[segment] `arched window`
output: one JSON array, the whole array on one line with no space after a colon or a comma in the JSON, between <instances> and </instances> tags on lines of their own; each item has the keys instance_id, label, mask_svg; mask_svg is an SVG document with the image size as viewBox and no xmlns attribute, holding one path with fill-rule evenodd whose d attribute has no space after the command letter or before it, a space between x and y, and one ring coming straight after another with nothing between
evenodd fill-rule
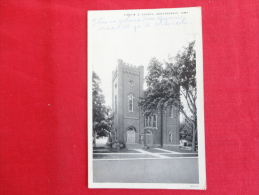
<instances>
[{"instance_id":1,"label":"arched window","mask_svg":"<svg viewBox=\"0 0 259 195\"><path fill-rule=\"evenodd\" d=\"M157 116L155 114L153 117L153 123L152 127L156 128L157 126Z\"/></svg>"},{"instance_id":2,"label":"arched window","mask_svg":"<svg viewBox=\"0 0 259 195\"><path fill-rule=\"evenodd\" d=\"M177 110L175 106L173 106L169 108L169 117L172 118L176 118L177 116Z\"/></svg>"},{"instance_id":3,"label":"arched window","mask_svg":"<svg viewBox=\"0 0 259 195\"><path fill-rule=\"evenodd\" d=\"M173 133L171 132L169 132L169 142L171 142L172 144L173 140Z\"/></svg>"},{"instance_id":4,"label":"arched window","mask_svg":"<svg viewBox=\"0 0 259 195\"><path fill-rule=\"evenodd\" d=\"M173 117L176 118L177 117L177 113L178 111L176 107L174 105L173 110Z\"/></svg>"},{"instance_id":5,"label":"arched window","mask_svg":"<svg viewBox=\"0 0 259 195\"><path fill-rule=\"evenodd\" d=\"M133 94L129 94L128 99L128 108L129 112L133 112L134 111L133 108L134 105L133 104L134 95Z\"/></svg>"},{"instance_id":6,"label":"arched window","mask_svg":"<svg viewBox=\"0 0 259 195\"><path fill-rule=\"evenodd\" d=\"M144 123L145 127L157 128L157 115L154 115L150 116L145 116L145 125Z\"/></svg>"},{"instance_id":7,"label":"arched window","mask_svg":"<svg viewBox=\"0 0 259 195\"><path fill-rule=\"evenodd\" d=\"M173 107L170 107L169 110L169 117L172 118L173 118Z\"/></svg>"}]
</instances>

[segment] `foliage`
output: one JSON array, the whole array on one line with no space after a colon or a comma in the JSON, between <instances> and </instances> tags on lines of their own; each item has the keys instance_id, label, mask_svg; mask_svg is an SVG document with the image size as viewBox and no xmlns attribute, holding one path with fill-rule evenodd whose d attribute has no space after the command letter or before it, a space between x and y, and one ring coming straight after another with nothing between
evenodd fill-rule
<instances>
[{"instance_id":1,"label":"foliage","mask_svg":"<svg viewBox=\"0 0 259 195\"><path fill-rule=\"evenodd\" d=\"M121 149L125 148L125 145L121 143L117 142L113 142L115 143L112 143L112 148L115 149Z\"/></svg>"},{"instance_id":2,"label":"foliage","mask_svg":"<svg viewBox=\"0 0 259 195\"><path fill-rule=\"evenodd\" d=\"M106 106L105 103L104 94L103 96L102 91L99 85L100 85L101 81L97 74L94 72L93 71L92 80L92 85L93 105L93 131L94 131L93 135L103 136L107 136L108 135L112 125L112 122L113 116L111 108Z\"/></svg>"},{"instance_id":3,"label":"foliage","mask_svg":"<svg viewBox=\"0 0 259 195\"><path fill-rule=\"evenodd\" d=\"M197 114L196 101L197 97L196 76L196 53L194 47L196 42L192 42L175 56L175 64L171 63L167 63L166 67L168 67L165 69L171 70L177 74L178 74L176 81L176 82L179 87L180 93L184 100L184 103L180 101L179 103L181 112L184 116L187 122L186 126L192 129L192 150L194 151L196 147L195 147L197 139Z\"/></svg>"},{"instance_id":4,"label":"foliage","mask_svg":"<svg viewBox=\"0 0 259 195\"><path fill-rule=\"evenodd\" d=\"M144 110L146 115L149 115L157 111L163 104L163 99L166 94L165 93L164 87L162 83L161 82L160 83L163 72L162 62L161 64L156 58L152 58L149 64L148 69L148 74L145 79L147 84L147 88L145 91L145 97L140 99L139 104L143 109Z\"/></svg>"},{"instance_id":5,"label":"foliage","mask_svg":"<svg viewBox=\"0 0 259 195\"><path fill-rule=\"evenodd\" d=\"M187 140L188 142L192 142L192 138L193 132L191 126L189 126L187 122L185 123L180 125L180 139Z\"/></svg>"},{"instance_id":6,"label":"foliage","mask_svg":"<svg viewBox=\"0 0 259 195\"><path fill-rule=\"evenodd\" d=\"M160 108L165 109L173 105L177 107L179 111L183 114L192 130L193 138L192 143L193 141L192 149L195 150L195 145L197 129L197 117L196 100L197 96L196 83L196 55L194 47L196 42L192 42L186 47L182 49L184 50L178 52L178 53L174 59L174 62L166 62L164 69L162 63L157 60L156 58L152 58L149 64L148 69L148 75L146 76L147 88L145 92L145 97L139 101L139 104L147 115L151 114L155 112Z\"/></svg>"}]
</instances>

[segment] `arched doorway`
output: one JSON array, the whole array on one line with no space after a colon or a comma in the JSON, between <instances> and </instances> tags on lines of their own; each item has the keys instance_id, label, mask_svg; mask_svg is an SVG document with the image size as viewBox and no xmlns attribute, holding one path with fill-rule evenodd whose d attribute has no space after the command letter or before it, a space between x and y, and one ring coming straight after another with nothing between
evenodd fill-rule
<instances>
[{"instance_id":1,"label":"arched doorway","mask_svg":"<svg viewBox=\"0 0 259 195\"><path fill-rule=\"evenodd\" d=\"M136 135L134 134L136 134L135 129L134 127L129 127L127 131L127 143L135 143L135 139Z\"/></svg>"},{"instance_id":2,"label":"arched doorway","mask_svg":"<svg viewBox=\"0 0 259 195\"><path fill-rule=\"evenodd\" d=\"M146 145L149 146L153 145L153 141L152 132L148 130L146 133Z\"/></svg>"}]
</instances>

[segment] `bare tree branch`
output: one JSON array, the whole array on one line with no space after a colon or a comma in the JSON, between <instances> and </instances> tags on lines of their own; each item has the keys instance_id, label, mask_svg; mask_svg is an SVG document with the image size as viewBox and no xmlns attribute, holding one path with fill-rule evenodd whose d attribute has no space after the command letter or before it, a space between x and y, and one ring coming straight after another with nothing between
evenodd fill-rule
<instances>
[{"instance_id":1,"label":"bare tree branch","mask_svg":"<svg viewBox=\"0 0 259 195\"><path fill-rule=\"evenodd\" d=\"M181 94L183 94L185 98L189 108L193 115L197 115L196 114L195 110L196 111L195 109L194 111L190 104L189 101L190 101L188 97L186 96L182 90L181 89ZM186 93L187 95L187 92Z\"/></svg>"}]
</instances>

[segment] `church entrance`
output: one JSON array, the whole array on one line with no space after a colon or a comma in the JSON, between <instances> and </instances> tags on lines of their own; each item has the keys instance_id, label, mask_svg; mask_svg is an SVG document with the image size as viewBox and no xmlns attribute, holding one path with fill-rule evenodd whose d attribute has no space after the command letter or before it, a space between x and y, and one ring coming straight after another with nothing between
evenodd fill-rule
<instances>
[{"instance_id":1,"label":"church entrance","mask_svg":"<svg viewBox=\"0 0 259 195\"><path fill-rule=\"evenodd\" d=\"M152 132L151 131L147 131L146 134L146 145L149 146L153 145L153 144Z\"/></svg>"},{"instance_id":2,"label":"church entrance","mask_svg":"<svg viewBox=\"0 0 259 195\"><path fill-rule=\"evenodd\" d=\"M135 129L132 127L130 127L127 131L127 143L135 143Z\"/></svg>"}]
</instances>

